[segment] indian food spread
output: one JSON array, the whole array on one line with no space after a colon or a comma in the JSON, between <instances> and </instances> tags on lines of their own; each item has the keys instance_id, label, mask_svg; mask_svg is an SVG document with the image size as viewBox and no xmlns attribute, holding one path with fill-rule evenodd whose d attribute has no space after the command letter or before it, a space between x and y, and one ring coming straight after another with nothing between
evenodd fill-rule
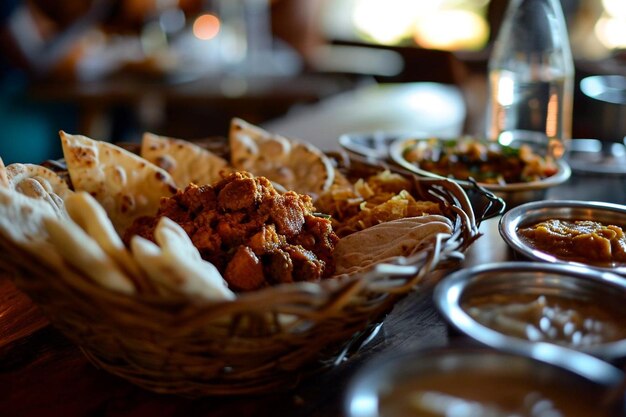
<instances>
[{"instance_id":1,"label":"indian food spread","mask_svg":"<svg viewBox=\"0 0 626 417\"><path fill-rule=\"evenodd\" d=\"M614 266L626 264L626 239L623 227L589 220L549 219L524 227L520 227L517 231L521 238L530 246L563 260L579 262L599 266Z\"/></svg>"},{"instance_id":2,"label":"indian food spread","mask_svg":"<svg viewBox=\"0 0 626 417\"><path fill-rule=\"evenodd\" d=\"M194 301L232 300L238 292L256 290L267 286L350 275L401 256L410 256L433 247L442 237L451 236L453 228L449 219L443 216L438 203L414 199L412 183L401 176L385 172L352 183L338 171L327 156L311 145L272 134L238 119L233 119L229 138L230 161L190 142L148 134L144 135L139 155L109 143L59 132L70 182L43 166L23 164L0 165L0 234L53 270L69 276L86 278L108 289L127 294L183 295Z\"/></svg>"},{"instance_id":3,"label":"indian food spread","mask_svg":"<svg viewBox=\"0 0 626 417\"><path fill-rule=\"evenodd\" d=\"M510 294L473 298L462 306L475 320L484 325L505 334L533 341L545 341L577 348L583 348L624 339L626 338L626 329L623 312L614 311L608 305L598 305L594 302L554 296L519 294Z\"/></svg>"},{"instance_id":4,"label":"indian food spread","mask_svg":"<svg viewBox=\"0 0 626 417\"><path fill-rule=\"evenodd\" d=\"M457 140L442 140L436 139L416 141L404 150L403 157L423 170L442 176L462 180L472 178L481 183L502 185L537 181L557 173L558 167L551 158L545 158L533 152L529 145L523 145L518 148L503 145L493 142L485 142L470 138L462 138Z\"/></svg>"}]
</instances>

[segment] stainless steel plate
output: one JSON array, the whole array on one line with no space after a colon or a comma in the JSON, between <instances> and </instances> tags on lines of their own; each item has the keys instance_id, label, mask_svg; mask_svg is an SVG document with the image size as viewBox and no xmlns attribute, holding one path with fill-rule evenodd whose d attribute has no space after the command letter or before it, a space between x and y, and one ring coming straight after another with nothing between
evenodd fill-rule
<instances>
[{"instance_id":1,"label":"stainless steel plate","mask_svg":"<svg viewBox=\"0 0 626 417\"><path fill-rule=\"evenodd\" d=\"M563 200L555 200L553 201L543 201L531 202L514 208L504 214L499 223L499 230L502 237L511 248L520 254L530 259L538 261L576 265L583 265L582 263L563 260L552 255L529 246L518 234L518 228L549 219L563 219L592 220L607 224L616 224L622 226L626 226L626 206L616 204L597 202L590 202ZM609 268L600 267L591 265L593 268L615 272L621 275L626 275L626 265Z\"/></svg>"},{"instance_id":2,"label":"stainless steel plate","mask_svg":"<svg viewBox=\"0 0 626 417\"><path fill-rule=\"evenodd\" d=\"M556 174L538 181L523 183L515 183L504 185L500 185L479 183L479 185L492 192L506 201L508 207L513 207L526 202L531 201L541 200L544 196L547 189L563 183L568 180L571 175L571 170L567 162L563 160L557 161L558 169ZM404 154L405 150L413 146L420 141L432 140L432 138L407 138L405 139L399 139L391 143L389 151L390 158L397 164L409 171L421 176L433 178L444 178L437 174L421 169L413 163L405 159ZM472 187L472 183L468 181L449 178L466 188Z\"/></svg>"},{"instance_id":3,"label":"stainless steel plate","mask_svg":"<svg viewBox=\"0 0 626 417\"><path fill-rule=\"evenodd\" d=\"M560 363L558 356L558 349L568 351L572 349L545 342L535 342L501 333L478 322L467 312L463 305L473 298L492 295L525 294L533 296L546 295L592 303L597 306L606 306L613 311L618 311L621 317L626 317L626 279L611 273L579 266L526 262L505 262L478 266L453 273L438 285L434 295L436 305L448 322L461 332L482 343L497 349L519 353L530 356L543 355L552 350L551 357L561 365L576 367L577 364ZM584 352L606 360L614 360L626 357L626 339L582 347L578 349ZM571 369L578 372L582 370Z\"/></svg>"}]
</instances>

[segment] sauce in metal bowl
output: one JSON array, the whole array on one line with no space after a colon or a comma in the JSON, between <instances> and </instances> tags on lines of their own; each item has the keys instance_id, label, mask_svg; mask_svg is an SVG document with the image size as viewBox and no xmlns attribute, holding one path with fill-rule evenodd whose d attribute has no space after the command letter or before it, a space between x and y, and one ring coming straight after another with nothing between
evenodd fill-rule
<instances>
[{"instance_id":1,"label":"sauce in metal bowl","mask_svg":"<svg viewBox=\"0 0 626 417\"><path fill-rule=\"evenodd\" d=\"M623 227L613 224L605 224L601 222L590 220L562 219L548 219L528 226L518 228L518 233L528 245L567 261L571 261L607 267L626 265L626 238Z\"/></svg>"},{"instance_id":2,"label":"sauce in metal bowl","mask_svg":"<svg viewBox=\"0 0 626 417\"><path fill-rule=\"evenodd\" d=\"M551 295L499 294L473 298L462 307L478 322L499 332L533 341L545 341L576 348L583 348L610 342L626 339L626 317L623 312L612 311L610 305L600 307L594 302Z\"/></svg>"},{"instance_id":3,"label":"sauce in metal bowl","mask_svg":"<svg viewBox=\"0 0 626 417\"><path fill-rule=\"evenodd\" d=\"M624 374L616 368L588 355L555 346L548 356L555 358L554 354L568 362L577 362L581 364L581 373L571 371L543 360L479 347L456 346L452 347L424 349L399 355L372 363L358 373L347 390L346 413L348 417L395 417L474 416L547 417L612 416L622 404L607 405L603 400L607 394L619 384Z\"/></svg>"}]
</instances>

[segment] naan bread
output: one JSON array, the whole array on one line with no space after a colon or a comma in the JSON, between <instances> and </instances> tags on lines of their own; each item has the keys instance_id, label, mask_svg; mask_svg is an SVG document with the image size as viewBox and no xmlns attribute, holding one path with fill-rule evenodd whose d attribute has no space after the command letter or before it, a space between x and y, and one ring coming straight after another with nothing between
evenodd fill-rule
<instances>
[{"instance_id":1,"label":"naan bread","mask_svg":"<svg viewBox=\"0 0 626 417\"><path fill-rule=\"evenodd\" d=\"M122 234L135 218L146 215L152 215L156 212L161 197L173 196L177 189L173 180L167 172L142 158L112 144L95 140L79 135L70 135L60 131L64 154L71 180L75 190L88 192L104 207L118 234Z\"/></svg>"},{"instance_id":2,"label":"naan bread","mask_svg":"<svg viewBox=\"0 0 626 417\"><path fill-rule=\"evenodd\" d=\"M340 239L335 248L333 255L336 265L336 275L352 274L369 269L378 263L388 262L398 257L407 257L415 254L432 244L436 235L441 233L451 234L453 230L450 220L442 216L436 215L406 218L378 224Z\"/></svg>"},{"instance_id":3,"label":"naan bread","mask_svg":"<svg viewBox=\"0 0 626 417\"><path fill-rule=\"evenodd\" d=\"M303 194L308 194L315 198L324 191L328 190L333 183L335 175L334 167L329 159L320 150L309 144L270 133L256 126L250 124L240 119L234 118L231 123L229 138L231 157L231 164L235 169L248 171L257 176L263 176L274 182L281 184L287 189Z\"/></svg>"},{"instance_id":4,"label":"naan bread","mask_svg":"<svg viewBox=\"0 0 626 417\"><path fill-rule=\"evenodd\" d=\"M202 259L198 251L187 234L178 224L166 217L162 217L155 230L155 239L159 246L139 236L134 236L131 241L131 247L133 256L150 278L173 291L185 294L192 299L197 299L214 301L235 299L235 295L228 287L222 276L214 265Z\"/></svg>"},{"instance_id":5,"label":"naan bread","mask_svg":"<svg viewBox=\"0 0 626 417\"><path fill-rule=\"evenodd\" d=\"M63 203L67 197L73 193L69 188L68 184L58 175L51 170L39 165L15 163L6 167L6 173L9 188L13 189L29 197L44 201L50 205L60 217L68 217Z\"/></svg>"},{"instance_id":6,"label":"naan bread","mask_svg":"<svg viewBox=\"0 0 626 417\"><path fill-rule=\"evenodd\" d=\"M147 133L143 134L140 156L170 173L179 188L183 188L192 183L199 185L210 184L221 179L220 172L229 164L226 160L195 144L187 141Z\"/></svg>"}]
</instances>

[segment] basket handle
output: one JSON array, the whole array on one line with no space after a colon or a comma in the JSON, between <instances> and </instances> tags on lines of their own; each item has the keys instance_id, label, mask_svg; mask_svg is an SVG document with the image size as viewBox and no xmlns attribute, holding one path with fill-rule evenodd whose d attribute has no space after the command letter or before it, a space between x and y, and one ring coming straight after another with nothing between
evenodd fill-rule
<instances>
[{"instance_id":1,"label":"basket handle","mask_svg":"<svg viewBox=\"0 0 626 417\"><path fill-rule=\"evenodd\" d=\"M475 214L477 227L485 220L490 219L503 214L506 208L506 204L504 200L485 188L478 184L476 180L470 177L469 181L472 185L472 187L465 190Z\"/></svg>"}]
</instances>

